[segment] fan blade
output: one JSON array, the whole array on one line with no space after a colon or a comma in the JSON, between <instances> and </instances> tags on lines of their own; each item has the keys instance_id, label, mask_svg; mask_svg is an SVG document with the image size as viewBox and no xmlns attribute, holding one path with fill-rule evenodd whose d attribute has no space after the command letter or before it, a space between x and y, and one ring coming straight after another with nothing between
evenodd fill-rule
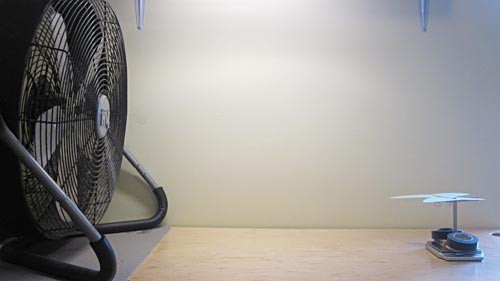
<instances>
[{"instance_id":1,"label":"fan blade","mask_svg":"<svg viewBox=\"0 0 500 281\"><path fill-rule=\"evenodd\" d=\"M434 196L443 197L454 198L456 197L467 196L471 194L463 193L438 193L434 194Z\"/></svg>"},{"instance_id":2,"label":"fan blade","mask_svg":"<svg viewBox=\"0 0 500 281\"><path fill-rule=\"evenodd\" d=\"M42 113L36 118L33 143L35 158L39 164L43 167L50 161L56 149L59 145L61 141L61 135L62 129L61 124L64 118L61 105L63 99L54 99L60 104L50 108ZM55 91L51 92L52 94L63 97L65 92L72 89L72 79L71 62L69 58L69 49L67 39L66 27L63 16L51 8L50 33L53 41L51 45L55 48L55 59L54 63L57 67L57 80L60 87L59 92ZM46 92L41 94L47 95Z\"/></svg>"},{"instance_id":3,"label":"fan blade","mask_svg":"<svg viewBox=\"0 0 500 281\"><path fill-rule=\"evenodd\" d=\"M91 92L93 93L98 92L99 82L98 75L99 77L99 67L101 63L103 51L104 44L103 43L103 38L101 37L98 43L94 46L88 47L94 51L90 58L88 65L85 71L85 75L79 86L77 90L78 103L82 109L82 114L85 114L85 111L92 111L95 106L95 102L94 98L97 98L93 95L89 97L88 93ZM88 90L92 88L95 90Z\"/></svg>"},{"instance_id":4,"label":"fan blade","mask_svg":"<svg viewBox=\"0 0 500 281\"><path fill-rule=\"evenodd\" d=\"M393 199L407 199L422 198L426 198L431 197L434 195L426 194L417 194L415 195L411 195L395 196L390 198Z\"/></svg>"},{"instance_id":5,"label":"fan blade","mask_svg":"<svg viewBox=\"0 0 500 281\"><path fill-rule=\"evenodd\" d=\"M484 198L474 197L456 197L457 201L482 201L486 200Z\"/></svg>"},{"instance_id":6,"label":"fan blade","mask_svg":"<svg viewBox=\"0 0 500 281\"><path fill-rule=\"evenodd\" d=\"M104 44L103 43L103 38L101 38L99 42L91 59L89 70L87 74L86 80L91 78L95 76L97 74L100 64L102 57Z\"/></svg>"},{"instance_id":7,"label":"fan blade","mask_svg":"<svg viewBox=\"0 0 500 281\"><path fill-rule=\"evenodd\" d=\"M59 145L60 141L60 136L58 131L58 127L59 117L61 114L61 106L56 106L42 113L37 119L35 125L34 139L33 141L34 155L35 159L41 166L45 168L47 164L51 159L56 149Z\"/></svg>"},{"instance_id":8,"label":"fan blade","mask_svg":"<svg viewBox=\"0 0 500 281\"><path fill-rule=\"evenodd\" d=\"M455 198L438 197L432 196L434 197L430 197L424 200L423 199L423 203L436 203L451 202L460 201Z\"/></svg>"},{"instance_id":9,"label":"fan blade","mask_svg":"<svg viewBox=\"0 0 500 281\"><path fill-rule=\"evenodd\" d=\"M454 198L436 197L430 197L432 198L428 198L423 201L425 203L434 203L453 202L472 201L481 201L485 200L484 198L472 197L458 197Z\"/></svg>"},{"instance_id":10,"label":"fan blade","mask_svg":"<svg viewBox=\"0 0 500 281\"><path fill-rule=\"evenodd\" d=\"M59 13L55 12L50 23L51 31L52 38L54 42L53 46L57 49L56 54L58 69L57 68L60 81L64 80L67 75L72 75L71 65L68 58L69 50L67 34L63 16Z\"/></svg>"}]
</instances>

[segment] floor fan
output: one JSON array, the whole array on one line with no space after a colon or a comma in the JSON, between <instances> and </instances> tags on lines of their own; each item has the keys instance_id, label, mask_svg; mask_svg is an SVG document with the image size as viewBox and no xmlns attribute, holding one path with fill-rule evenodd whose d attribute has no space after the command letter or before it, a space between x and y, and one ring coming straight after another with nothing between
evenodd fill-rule
<instances>
[{"instance_id":1,"label":"floor fan","mask_svg":"<svg viewBox=\"0 0 500 281\"><path fill-rule=\"evenodd\" d=\"M165 217L167 210L167 199L162 187L157 184L124 146L127 111L127 77L124 43L119 23L109 4L102 0L0 0L0 35L3 39L0 48L1 85L0 102L0 158L2 162L2 187L0 191L0 235L5 238L0 254L3 260L60 278L76 280L111 280L116 272L116 259L112 248L104 234L145 229L157 226ZM151 188L157 199L157 212L153 217L140 220L99 224L111 200L119 173L123 156L135 167ZM30 245L41 239L62 239L81 235L87 236L100 264L100 270L94 270L50 259L30 252Z\"/></svg>"}]
</instances>

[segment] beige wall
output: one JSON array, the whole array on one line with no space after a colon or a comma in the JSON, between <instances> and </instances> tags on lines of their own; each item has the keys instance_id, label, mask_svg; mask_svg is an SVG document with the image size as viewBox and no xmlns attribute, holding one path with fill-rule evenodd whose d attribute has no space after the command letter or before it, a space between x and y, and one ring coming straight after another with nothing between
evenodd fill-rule
<instances>
[{"instance_id":1,"label":"beige wall","mask_svg":"<svg viewBox=\"0 0 500 281\"><path fill-rule=\"evenodd\" d=\"M167 220L168 224L185 226L330 227L421 227L447 226L451 221L451 208L444 206L438 208L415 201L390 201L389 196L402 194L464 191L488 198L487 202L463 204L460 211L462 225L500 227L500 65L500 5L497 1L441 0L432 2L428 34L419 32L417 1L376 0L148 0L145 30L139 33L134 27L133 0L111 0L125 31L129 72L129 111L127 145L167 190L171 206ZM108 219L139 216L147 212L148 194L129 166L125 166Z\"/></svg>"}]
</instances>

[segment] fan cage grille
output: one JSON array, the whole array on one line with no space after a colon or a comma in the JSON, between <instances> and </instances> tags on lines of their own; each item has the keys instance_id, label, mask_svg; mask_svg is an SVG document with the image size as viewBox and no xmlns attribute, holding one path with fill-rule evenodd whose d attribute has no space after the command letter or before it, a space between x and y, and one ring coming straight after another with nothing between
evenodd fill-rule
<instances>
[{"instance_id":1,"label":"fan cage grille","mask_svg":"<svg viewBox=\"0 0 500 281\"><path fill-rule=\"evenodd\" d=\"M109 4L101 0L56 0L49 3L43 14L27 54L24 78L20 98L19 139L37 161L65 192L78 206L85 216L95 225L101 220L111 200L119 173L122 159L126 120L126 66L124 44L121 30L117 19ZM69 216L33 174L21 164L21 182L23 194L35 224L43 236L52 239L57 239L76 233L76 228ZM96 136L97 125L96 121L98 100L100 95L106 95L110 104L109 116L110 126L103 138Z\"/></svg>"}]
</instances>

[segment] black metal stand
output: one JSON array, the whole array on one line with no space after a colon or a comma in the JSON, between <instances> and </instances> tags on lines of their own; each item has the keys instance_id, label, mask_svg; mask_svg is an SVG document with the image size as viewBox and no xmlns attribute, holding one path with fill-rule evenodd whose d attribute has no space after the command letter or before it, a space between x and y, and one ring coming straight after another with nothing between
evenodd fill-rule
<instances>
[{"instance_id":1,"label":"black metal stand","mask_svg":"<svg viewBox=\"0 0 500 281\"><path fill-rule=\"evenodd\" d=\"M151 188L157 200L157 211L151 218L139 220L109 223L93 226L74 203L61 189L24 147L8 127L0 114L0 139L39 180L62 206L85 236L90 240L90 245L99 261L100 269L94 270L59 261L33 253L30 249L36 241L29 237L22 237L8 242L1 248L0 253L2 260L59 278L70 280L112 280L116 272L116 258L111 245L103 234L140 230L153 228L160 224L167 212L168 204L166 195L162 187L158 185L146 171L125 148L124 154L128 161L135 167Z\"/></svg>"},{"instance_id":2,"label":"black metal stand","mask_svg":"<svg viewBox=\"0 0 500 281\"><path fill-rule=\"evenodd\" d=\"M100 224L96 225L96 228L100 233L105 234L134 231L148 229L153 228L159 225L163 220L167 212L168 207L168 203L166 195L162 187L158 187L152 191L156 197L158 206L155 214L151 217L147 219L134 220L130 221L117 222Z\"/></svg>"},{"instance_id":3,"label":"black metal stand","mask_svg":"<svg viewBox=\"0 0 500 281\"><path fill-rule=\"evenodd\" d=\"M157 201L157 209L155 214L152 217L145 219L99 224L95 226L100 233L104 234L133 231L148 229L158 226L163 220L166 215L168 208L168 202L167 197L162 187L158 185L155 181L126 148L124 148L124 156L148 184Z\"/></svg>"},{"instance_id":4,"label":"black metal stand","mask_svg":"<svg viewBox=\"0 0 500 281\"><path fill-rule=\"evenodd\" d=\"M17 239L3 246L0 253L3 260L13 264L18 265L62 279L69 280L83 281L94 280L112 280L116 272L116 259L112 247L106 238L102 235L102 239L96 242L89 242L99 262L100 270L94 270L59 261L29 251L38 241L25 237Z\"/></svg>"}]
</instances>

